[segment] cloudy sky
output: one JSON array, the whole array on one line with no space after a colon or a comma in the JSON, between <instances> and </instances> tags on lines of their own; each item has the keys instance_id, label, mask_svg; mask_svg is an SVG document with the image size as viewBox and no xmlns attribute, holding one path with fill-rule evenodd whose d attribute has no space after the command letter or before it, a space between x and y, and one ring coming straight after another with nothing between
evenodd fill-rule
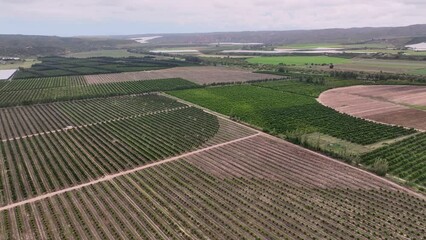
<instances>
[{"instance_id":1,"label":"cloudy sky","mask_svg":"<svg viewBox=\"0 0 426 240\"><path fill-rule=\"evenodd\" d=\"M82 35L103 35L177 32L201 32L224 31L314 29L341 27L386 26L401 26L415 24L426 23L426 0L280 0L0 0L0 34L35 34L69 36Z\"/></svg>"}]
</instances>

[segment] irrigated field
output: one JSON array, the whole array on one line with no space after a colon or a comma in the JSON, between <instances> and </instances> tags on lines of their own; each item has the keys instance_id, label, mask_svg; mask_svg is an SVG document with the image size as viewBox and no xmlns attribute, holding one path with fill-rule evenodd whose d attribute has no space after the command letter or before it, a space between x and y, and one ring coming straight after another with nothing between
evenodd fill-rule
<instances>
[{"instance_id":1,"label":"irrigated field","mask_svg":"<svg viewBox=\"0 0 426 240\"><path fill-rule=\"evenodd\" d=\"M426 236L426 200L425 196L367 172L234 122L219 114L193 106L189 103L155 91L175 90L172 94L257 126L280 136L300 132L335 137L363 145L409 135L416 131L374 123L339 113L318 103L315 99L323 90L354 83L337 80L314 84L292 81L274 81L223 87L203 87L196 84L226 83L278 78L274 75L260 74L226 68L196 67L161 70L160 77L182 77L195 82L179 79L145 80L154 78L151 72L111 75L16 79L0 86L0 106L11 106L0 108L0 239L212 239L420 239ZM392 175L405 174L413 183L424 184L424 148L412 150L426 142L422 133L362 156L363 163L370 165L370 160L379 157L388 159ZM397 161L408 156L410 163L400 167ZM60 69L47 69L48 74L61 73ZM88 65L86 71L97 67Z\"/></svg>"},{"instance_id":2,"label":"irrigated field","mask_svg":"<svg viewBox=\"0 0 426 240\"><path fill-rule=\"evenodd\" d=\"M121 82L131 81L176 78L185 79L200 84L225 83L241 82L257 80L272 79L277 79L282 78L276 75L253 73L249 71L222 67L181 67L177 68L167 69L161 70L112 74L103 74L99 75L85 76L86 81L90 84Z\"/></svg>"},{"instance_id":3,"label":"irrigated field","mask_svg":"<svg viewBox=\"0 0 426 240\"><path fill-rule=\"evenodd\" d=\"M123 72L140 71L152 70L191 65L183 61L165 60L156 60L144 58L123 58L99 57L84 59L71 58L53 57L45 57L41 59L42 63L37 63L28 69L22 69L17 73L16 78L35 78L60 76L79 75L90 74L113 73Z\"/></svg>"},{"instance_id":4,"label":"irrigated field","mask_svg":"<svg viewBox=\"0 0 426 240\"><path fill-rule=\"evenodd\" d=\"M334 239L403 238L422 238L425 234L426 202L424 197L414 195L377 177L278 140L256 135L190 154L176 160L108 179L97 183L10 207L0 208L0 239L73 239L77 238L92 239L244 239L307 239L330 238Z\"/></svg>"},{"instance_id":5,"label":"irrigated field","mask_svg":"<svg viewBox=\"0 0 426 240\"><path fill-rule=\"evenodd\" d=\"M45 119L35 119L34 123L23 121L27 113L32 117L39 113L31 107L6 109L9 114L5 118L6 122L2 124L7 136L0 144L1 148L2 169L1 178L3 183L0 192L0 206L36 196L48 192L83 183L87 181L99 178L106 174L110 174L139 166L155 160L166 158L195 148L203 144L218 132L219 124L215 117L197 109L185 106L163 97L153 96L140 96L141 99L118 98L108 101L83 101L53 106L38 106L47 116L40 113ZM117 110L124 106L128 108L121 111ZM108 111L115 112L111 117ZM57 112L49 112L56 108ZM73 123L77 125L65 126ZM10 135L15 138L9 140ZM144 109L144 104L149 107Z\"/></svg>"},{"instance_id":6,"label":"irrigated field","mask_svg":"<svg viewBox=\"0 0 426 240\"><path fill-rule=\"evenodd\" d=\"M364 145L413 133L414 131L401 128L402 127L392 127L365 121L360 119L339 113L318 103L315 99L307 94L297 94L268 88L270 83L265 83L266 87L259 87L264 84L255 84L258 86L237 86L215 87L177 91L170 93L173 95L216 111L260 127L270 132L277 134L287 134L293 131L298 131L306 133L313 132L319 132L330 135L335 137ZM307 90L312 90L312 86L306 85ZM301 85L296 85L300 89Z\"/></svg>"},{"instance_id":7,"label":"irrigated field","mask_svg":"<svg viewBox=\"0 0 426 240\"><path fill-rule=\"evenodd\" d=\"M394 124L417 129L426 130L426 111L418 110L426 106L426 87L416 86L356 86L352 87L332 89L321 94L319 101L323 104L337 110L351 115L389 124Z\"/></svg>"},{"instance_id":8,"label":"irrigated field","mask_svg":"<svg viewBox=\"0 0 426 240\"><path fill-rule=\"evenodd\" d=\"M155 91L160 91L189 88L198 86L194 83L180 79L163 79L148 81L139 81L101 84L91 85L87 84L83 77L78 76L74 77L60 77L44 78L22 79L15 79L9 82L0 89L0 107L4 107L58 101L72 100L99 97L104 97L120 95L136 94Z\"/></svg>"},{"instance_id":9,"label":"irrigated field","mask_svg":"<svg viewBox=\"0 0 426 240\"><path fill-rule=\"evenodd\" d=\"M426 134L422 133L405 140L379 149L363 156L363 163L369 166L372 166L378 157L387 161L389 165L389 169L391 174L407 180L413 183L426 187Z\"/></svg>"}]
</instances>

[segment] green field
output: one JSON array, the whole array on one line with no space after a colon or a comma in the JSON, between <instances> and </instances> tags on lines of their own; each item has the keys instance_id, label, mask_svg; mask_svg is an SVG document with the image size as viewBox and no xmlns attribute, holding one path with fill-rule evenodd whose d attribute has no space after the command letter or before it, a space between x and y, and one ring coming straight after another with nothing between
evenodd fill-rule
<instances>
[{"instance_id":1,"label":"green field","mask_svg":"<svg viewBox=\"0 0 426 240\"><path fill-rule=\"evenodd\" d=\"M117 49L115 50L107 50L91 51L85 52L71 53L65 56L69 57L80 58L100 57L112 57L116 58L129 57L133 56L134 57L142 57L146 55L135 53L131 53L124 49Z\"/></svg>"},{"instance_id":2,"label":"green field","mask_svg":"<svg viewBox=\"0 0 426 240\"><path fill-rule=\"evenodd\" d=\"M356 85L365 84L366 82L359 80L340 80L328 78L328 79L324 81L324 84L319 84L302 82L295 80L289 80L273 81L261 83L254 83L253 85L269 88L280 91L298 94L305 95L313 97L317 97L324 91L332 88L350 86Z\"/></svg>"},{"instance_id":3,"label":"green field","mask_svg":"<svg viewBox=\"0 0 426 240\"><path fill-rule=\"evenodd\" d=\"M71 76L67 77L36 78L30 79L15 79L9 82L0 89L0 107L6 107L11 106L50 102L92 98L134 94L156 91L161 91L190 88L199 86L197 84L181 79L167 79L159 80L137 81L97 84L87 84L81 76Z\"/></svg>"},{"instance_id":4,"label":"green field","mask_svg":"<svg viewBox=\"0 0 426 240\"><path fill-rule=\"evenodd\" d=\"M348 59L335 57L321 56L286 56L282 57L257 57L251 58L247 60L249 63L262 64L278 65L282 63L282 64L289 65L295 65L300 66L310 64L329 64L331 63L336 64L340 64L350 62L350 60Z\"/></svg>"},{"instance_id":5,"label":"green field","mask_svg":"<svg viewBox=\"0 0 426 240\"><path fill-rule=\"evenodd\" d=\"M411 72L413 74L422 75L426 75L426 68L422 69L418 69Z\"/></svg>"},{"instance_id":6,"label":"green field","mask_svg":"<svg viewBox=\"0 0 426 240\"><path fill-rule=\"evenodd\" d=\"M47 57L44 57L39 59L41 63L34 64L31 68L23 69L16 74L15 78L27 78L50 77L60 76L83 75L126 72L154 70L192 65L183 61L171 60L159 60L148 58L139 58L135 57L123 58L101 57L85 58Z\"/></svg>"},{"instance_id":7,"label":"green field","mask_svg":"<svg viewBox=\"0 0 426 240\"><path fill-rule=\"evenodd\" d=\"M389 172L394 175L420 185L426 188L426 134L417 135L402 141L389 145L366 154L362 158L362 162L368 166L372 166L378 157L387 161L389 165Z\"/></svg>"},{"instance_id":8,"label":"green field","mask_svg":"<svg viewBox=\"0 0 426 240\"><path fill-rule=\"evenodd\" d=\"M313 87L309 85L305 86L307 94L299 94L304 89L299 83L293 83L298 89L299 93L295 93L280 91L268 88L250 85L218 87L177 91L171 92L172 95L251 124L258 126L271 133L288 135L295 131L305 133L309 133L318 132L355 143L365 145L374 143L383 140L390 139L409 134L414 131L397 127L392 127L365 121L346 115L341 114L320 104L311 96ZM291 90L291 83L285 87ZM315 88L313 94L317 93Z\"/></svg>"}]
</instances>

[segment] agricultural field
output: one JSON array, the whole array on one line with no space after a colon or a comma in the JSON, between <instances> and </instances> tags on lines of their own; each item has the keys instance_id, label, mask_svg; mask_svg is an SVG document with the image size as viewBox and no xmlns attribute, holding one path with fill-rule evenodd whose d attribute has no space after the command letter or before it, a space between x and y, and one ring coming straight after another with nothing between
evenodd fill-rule
<instances>
[{"instance_id":1,"label":"agricultural field","mask_svg":"<svg viewBox=\"0 0 426 240\"><path fill-rule=\"evenodd\" d=\"M415 128L421 130L426 130L426 111L420 110L426 106L426 87L420 86L409 86L399 85L397 86L387 85L385 86L360 86L332 89L321 94L319 101L325 105L333 108L340 112L367 119L389 124L399 125L411 128Z\"/></svg>"},{"instance_id":2,"label":"agricultural field","mask_svg":"<svg viewBox=\"0 0 426 240\"><path fill-rule=\"evenodd\" d=\"M67 190L7 207L0 208L0 218L4 224L0 225L0 238L5 239L71 239L75 238L90 239L205 239L269 239L360 238L420 238L425 235L426 202L424 198L375 176L281 141L264 136L255 135L216 147L207 149L167 162L71 190Z\"/></svg>"},{"instance_id":3,"label":"agricultural field","mask_svg":"<svg viewBox=\"0 0 426 240\"><path fill-rule=\"evenodd\" d=\"M126 49L118 49L116 50L105 50L93 51L83 52L71 53L66 55L67 57L78 58L84 58L103 57L124 58L129 57L142 57L146 56L142 54L128 52Z\"/></svg>"},{"instance_id":4,"label":"agricultural field","mask_svg":"<svg viewBox=\"0 0 426 240\"><path fill-rule=\"evenodd\" d=\"M73 100L98 97L104 97L121 95L138 94L148 92L190 88L199 86L197 84L181 79L164 79L144 81L123 82L89 85L83 77L78 76L74 77L71 76L67 77L36 78L32 79L15 79L7 83L0 91L0 107L4 107L20 105L27 105L37 103L43 103L57 101Z\"/></svg>"},{"instance_id":5,"label":"agricultural field","mask_svg":"<svg viewBox=\"0 0 426 240\"><path fill-rule=\"evenodd\" d=\"M372 59L354 58L349 62L342 64L336 65L335 69L343 71L352 71L375 72L379 72L381 71L391 73L421 74L426 68L426 61L419 61L397 60L392 60Z\"/></svg>"},{"instance_id":6,"label":"agricultural field","mask_svg":"<svg viewBox=\"0 0 426 240\"><path fill-rule=\"evenodd\" d=\"M243 82L247 81L271 79L276 79L283 78L276 75L268 74L254 73L250 71L238 69L221 67L179 67L176 68L152 71L109 74L89 75L85 76L87 83L92 84L133 81L162 79L173 78L179 78L191 81L201 85L206 84Z\"/></svg>"},{"instance_id":7,"label":"agricultural field","mask_svg":"<svg viewBox=\"0 0 426 240\"><path fill-rule=\"evenodd\" d=\"M204 144L219 132L220 123L216 117L198 109L184 105L168 98L156 95L144 95L140 96L89 100L3 109L2 120L2 140L0 144L2 168L1 174L0 205L7 205L46 193L81 184L90 180L98 179L105 175L127 170L158 160L191 151ZM34 121L23 121L26 119Z\"/></svg>"},{"instance_id":8,"label":"agricultural field","mask_svg":"<svg viewBox=\"0 0 426 240\"><path fill-rule=\"evenodd\" d=\"M237 86L213 87L170 92L171 95L175 96L221 113L250 124L260 127L269 132L280 135L285 135L295 132L307 133L318 132L322 133L355 143L365 145L410 134L416 131L409 129L405 129L401 127L393 127L366 121L340 113L317 102L315 98L310 96L288 92L280 91L268 88L269 83L265 83L266 87L262 87L262 84ZM311 87L307 85L308 91L311 91Z\"/></svg>"},{"instance_id":9,"label":"agricultural field","mask_svg":"<svg viewBox=\"0 0 426 240\"><path fill-rule=\"evenodd\" d=\"M325 65L334 64L341 64L345 63L350 62L350 59L342 58L338 57L318 56L285 56L283 57L254 57L247 60L250 63L263 64L280 65L278 64L292 65L301 66L314 64L318 65L327 64Z\"/></svg>"},{"instance_id":10,"label":"agricultural field","mask_svg":"<svg viewBox=\"0 0 426 240\"><path fill-rule=\"evenodd\" d=\"M318 83L314 83L304 82L296 80L288 80L272 81L261 83L254 83L251 85L259 86L276 90L286 92L303 95L314 97L318 97L323 92L329 89L340 87L350 86L362 84L367 84L369 83L364 81L358 80L343 80L328 78L323 81L323 84Z\"/></svg>"},{"instance_id":11,"label":"agricultural field","mask_svg":"<svg viewBox=\"0 0 426 240\"><path fill-rule=\"evenodd\" d=\"M398 166L399 155L390 153L401 150L405 157L410 149L424 145L424 135L413 130L374 123L340 113L317 102L315 98L328 89L359 84L365 81L325 78L311 82L280 80L283 76L222 67L179 67L145 72L22 78L9 81L0 86L0 239L275 239L416 239L425 235L426 199L423 194L398 185L388 180L233 121L210 110L226 114L235 120L249 123L280 137L292 136L301 133L305 136L319 136L362 148L361 163L367 167L371 166L370 159L388 159L390 174L402 177L405 173L414 184L424 185L424 176L413 168L423 169L423 150L412 151L403 168ZM72 62L61 62L65 70L74 68ZM49 75L63 71L47 69L39 72ZM94 67L89 64L79 69L89 72ZM222 87L208 86L216 83L227 83ZM188 102L193 102L209 109L199 108Z\"/></svg>"},{"instance_id":12,"label":"agricultural field","mask_svg":"<svg viewBox=\"0 0 426 240\"><path fill-rule=\"evenodd\" d=\"M185 66L192 65L183 61L165 60L155 60L148 58L135 58L137 57L121 58L105 57L87 58L85 59L77 58L49 57L39 58L43 62L35 64L29 69L21 69L15 78L29 78L52 77L58 76L81 75L91 74L114 73L122 72L143 71L170 68L180 66Z\"/></svg>"},{"instance_id":13,"label":"agricultural field","mask_svg":"<svg viewBox=\"0 0 426 240\"><path fill-rule=\"evenodd\" d=\"M422 133L402 141L382 148L362 156L362 162L371 167L378 158L386 160L389 165L389 172L393 175L406 180L412 183L421 185L426 190L426 134Z\"/></svg>"}]
</instances>

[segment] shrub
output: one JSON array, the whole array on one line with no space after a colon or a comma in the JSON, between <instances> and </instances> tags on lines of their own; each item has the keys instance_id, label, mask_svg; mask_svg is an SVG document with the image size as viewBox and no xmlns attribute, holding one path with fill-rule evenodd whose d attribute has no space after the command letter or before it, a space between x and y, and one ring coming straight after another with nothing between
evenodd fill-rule
<instances>
[{"instance_id":1,"label":"shrub","mask_svg":"<svg viewBox=\"0 0 426 240\"><path fill-rule=\"evenodd\" d=\"M377 158L374 163L372 167L372 171L378 175L381 176L385 176L388 170L388 164L387 160L381 158Z\"/></svg>"}]
</instances>

